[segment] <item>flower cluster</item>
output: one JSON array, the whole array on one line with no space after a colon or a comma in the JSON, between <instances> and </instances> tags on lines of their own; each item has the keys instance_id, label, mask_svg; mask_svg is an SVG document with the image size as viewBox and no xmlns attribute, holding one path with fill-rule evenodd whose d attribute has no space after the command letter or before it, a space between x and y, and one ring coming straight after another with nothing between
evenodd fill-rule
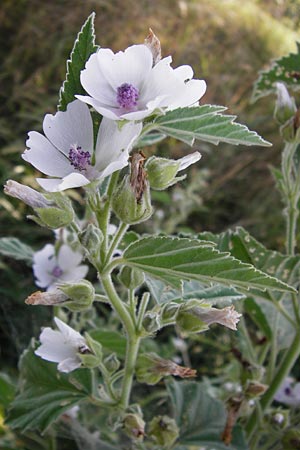
<instances>
[{"instance_id":1,"label":"flower cluster","mask_svg":"<svg viewBox=\"0 0 300 450\"><path fill-rule=\"evenodd\" d=\"M163 59L147 44L135 45L115 54L109 49L100 48L97 53L92 54L88 60L80 78L82 86L89 95L76 95L77 99L68 104L66 111L59 111L55 115L47 114L43 122L44 135L35 131L29 132L23 159L31 164L41 172L51 178L37 178L38 183L47 191L52 192L62 191L71 188L81 187L102 179L127 165L130 152L137 142L143 127L142 121L153 114L163 114L167 111L182 107L193 106L198 104L206 89L205 81L193 79L193 69L189 66L181 66L175 69L171 67L172 60L170 56ZM94 146L93 120L88 105L90 105L102 116ZM123 120L122 126L118 125Z\"/></svg>"}]
</instances>

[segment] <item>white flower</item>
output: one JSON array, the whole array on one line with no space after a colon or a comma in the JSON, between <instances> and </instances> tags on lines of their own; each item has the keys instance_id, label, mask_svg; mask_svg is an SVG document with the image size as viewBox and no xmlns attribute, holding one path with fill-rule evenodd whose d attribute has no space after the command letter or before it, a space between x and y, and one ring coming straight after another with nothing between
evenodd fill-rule
<instances>
[{"instance_id":1,"label":"white flower","mask_svg":"<svg viewBox=\"0 0 300 450\"><path fill-rule=\"evenodd\" d=\"M36 279L35 284L42 288L47 288L48 291L55 289L61 283L78 281L86 276L88 270L88 266L80 264L84 256L79 252L75 252L67 245L63 244L59 249L56 256L55 247L51 244L47 244L43 249L35 253L33 259L33 271Z\"/></svg>"},{"instance_id":2,"label":"white flower","mask_svg":"<svg viewBox=\"0 0 300 450\"><path fill-rule=\"evenodd\" d=\"M300 406L300 382L297 383L294 378L290 377L286 377L276 394L274 398L275 398L275 400L286 405L297 407L295 406Z\"/></svg>"},{"instance_id":3,"label":"white flower","mask_svg":"<svg viewBox=\"0 0 300 450\"><path fill-rule=\"evenodd\" d=\"M86 68L81 73L81 83L89 96L76 95L80 100L91 105L101 114L105 117L115 120L125 119L130 120L141 120L150 115L157 109L168 110L189 106L196 104L206 91L206 81L192 79L193 71L191 67L186 65L173 69L170 65L173 59L169 56L162 59L153 66L153 58L151 50L145 45L134 45L121 52L115 54L109 49L100 49L90 57L86 64Z\"/></svg>"},{"instance_id":4,"label":"white flower","mask_svg":"<svg viewBox=\"0 0 300 450\"><path fill-rule=\"evenodd\" d=\"M237 330L236 326L239 320L242 315L235 310L234 306L229 306L222 309L212 308L214 307L206 308L199 308L197 307L193 309L196 316L200 318L202 322L206 323L209 326L214 323L222 325L232 330Z\"/></svg>"},{"instance_id":5,"label":"white flower","mask_svg":"<svg viewBox=\"0 0 300 450\"><path fill-rule=\"evenodd\" d=\"M29 138L26 142L28 149L22 155L23 159L30 163L37 169L48 176L57 178L47 179L37 178L38 183L47 191L54 192L86 185L93 181L107 176L114 172L123 168L128 164L129 153L142 128L142 124L127 123L120 130L114 121L103 118L99 127L95 151L94 147L93 124L91 115L87 106L78 100L69 103L65 112L58 112L54 115L48 114L44 117L43 126L45 136L35 131L28 132Z\"/></svg>"},{"instance_id":6,"label":"white flower","mask_svg":"<svg viewBox=\"0 0 300 450\"><path fill-rule=\"evenodd\" d=\"M35 352L36 355L47 361L59 363L57 367L59 371L68 373L80 367L81 365L81 361L78 353L85 353L90 350L87 345L85 340L82 335L70 327L59 319L55 317L54 320L59 330L53 330L48 327L43 329L39 339L41 343L40 347Z\"/></svg>"}]
</instances>

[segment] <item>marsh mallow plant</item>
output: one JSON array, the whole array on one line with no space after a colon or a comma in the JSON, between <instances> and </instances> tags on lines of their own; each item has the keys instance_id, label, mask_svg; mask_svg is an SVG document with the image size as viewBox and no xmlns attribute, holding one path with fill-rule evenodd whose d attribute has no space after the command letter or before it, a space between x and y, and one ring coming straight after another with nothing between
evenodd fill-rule
<instances>
[{"instance_id":1,"label":"marsh mallow plant","mask_svg":"<svg viewBox=\"0 0 300 450\"><path fill-rule=\"evenodd\" d=\"M199 151L174 159L149 154L147 147L170 137L191 146L202 141L247 146L270 146L258 134L235 122L235 117L224 114L225 107L201 103L207 87L204 80L194 79L192 67L185 65L173 69L171 56L162 57L159 39L151 31L144 44L134 45L116 54L95 44L93 13L81 28L67 64L67 75L60 92L58 112L43 119L43 133L30 131L22 158L45 176L37 178L41 192L9 179L5 186L5 193L24 202L33 209L32 219L39 225L55 230L55 241L34 252L24 244L19 246L18 257L31 263L36 286L44 290L32 293L26 300L28 307L53 307L55 328L45 327L20 358L20 387L9 409L7 422L11 428L27 432L41 432L55 440L56 426L67 414L70 433L74 428L71 421L81 421L78 433L86 427L83 448L100 449L247 449L246 430L251 445L257 437L263 413L269 414L273 398L288 375L299 353L299 310L295 282L299 260L295 254L295 210L299 192L299 171L294 173L296 186L289 184L289 174L292 169L291 148L295 149L298 137L290 127L283 176L276 172L282 191L293 204L286 212L288 219L288 256L266 249L241 228L217 236L210 233L173 235L139 234L130 227L150 219L153 213L152 191L163 191L183 180L190 165L203 164ZM235 369L225 361L218 379L197 379L198 361L193 368L188 354L189 342L201 339L213 327L229 334L234 343ZM290 122L295 113L294 104L281 86L277 85L278 93L277 117ZM277 343L276 327L268 322L272 316L279 328L283 319L290 330L285 344ZM15 254L16 238L1 240L1 252L11 257ZM167 347L160 336L167 336L182 344L179 351L170 343ZM250 323L251 336L242 315L244 309L254 321ZM229 383L240 387L235 393L225 390ZM77 404L76 419L67 412ZM250 339L259 332L261 344ZM276 401L281 402L282 395L277 393ZM210 357L218 357L215 349ZM80 199L80 209L74 200Z\"/></svg>"}]
</instances>

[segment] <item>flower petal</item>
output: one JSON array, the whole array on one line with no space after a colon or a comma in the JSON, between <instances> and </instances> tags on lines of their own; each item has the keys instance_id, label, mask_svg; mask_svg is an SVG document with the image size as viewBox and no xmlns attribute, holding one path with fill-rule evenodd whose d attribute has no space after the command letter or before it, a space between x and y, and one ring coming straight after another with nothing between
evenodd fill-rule
<instances>
[{"instance_id":1,"label":"flower petal","mask_svg":"<svg viewBox=\"0 0 300 450\"><path fill-rule=\"evenodd\" d=\"M62 177L71 172L72 168L68 159L55 148L48 140L48 139L38 132L32 131L28 133L29 138L26 142L26 146L30 148L21 155L23 159L31 164L37 169L46 175L53 176Z\"/></svg>"},{"instance_id":2,"label":"flower petal","mask_svg":"<svg viewBox=\"0 0 300 450\"><path fill-rule=\"evenodd\" d=\"M181 90L179 91L177 96L173 98L169 105L168 110L172 110L177 108L190 106L194 104L205 94L206 88L206 82L203 80L199 80L193 79L184 84Z\"/></svg>"},{"instance_id":3,"label":"flower petal","mask_svg":"<svg viewBox=\"0 0 300 450\"><path fill-rule=\"evenodd\" d=\"M41 344L37 350L35 350L35 354L46 360L53 362L60 362L74 355L74 350L69 345L65 345L63 336L60 331L53 330L48 327L44 328L40 336L40 340Z\"/></svg>"},{"instance_id":4,"label":"flower petal","mask_svg":"<svg viewBox=\"0 0 300 450\"><path fill-rule=\"evenodd\" d=\"M142 123L136 124L131 122L127 124L123 125L121 129L119 129L117 122L104 118L103 118L98 132L95 155L96 162L95 167L100 172L106 171L104 176L108 175L108 172L112 173L127 165L128 153L134 144L142 129ZM106 170L111 163L118 163L114 166L111 166L109 171Z\"/></svg>"},{"instance_id":5,"label":"flower petal","mask_svg":"<svg viewBox=\"0 0 300 450\"><path fill-rule=\"evenodd\" d=\"M54 317L54 320L59 330L62 334L64 338L65 342L66 342L74 347L75 351L77 352L79 347L82 345L86 345L86 341L85 340L81 334L56 317Z\"/></svg>"},{"instance_id":6,"label":"flower petal","mask_svg":"<svg viewBox=\"0 0 300 450\"><path fill-rule=\"evenodd\" d=\"M57 369L61 372L68 373L76 369L81 367L82 364L80 358L75 356L66 359L58 364Z\"/></svg>"},{"instance_id":7,"label":"flower petal","mask_svg":"<svg viewBox=\"0 0 300 450\"><path fill-rule=\"evenodd\" d=\"M76 95L76 98L83 102L88 104L92 106L98 113L109 119L114 120L119 120L120 118L121 110L115 106L111 106L103 105L101 102L94 98L88 96Z\"/></svg>"},{"instance_id":8,"label":"flower petal","mask_svg":"<svg viewBox=\"0 0 300 450\"><path fill-rule=\"evenodd\" d=\"M50 285L53 281L53 276L51 273L57 263L56 259L55 254L54 246L48 243L43 249L35 253L33 259L33 270L36 281L35 280L36 285L40 287L45 288Z\"/></svg>"},{"instance_id":9,"label":"flower petal","mask_svg":"<svg viewBox=\"0 0 300 450\"><path fill-rule=\"evenodd\" d=\"M68 157L71 146L75 144L81 147L83 151L89 151L92 156L93 149L93 125L91 115L87 106L78 100L76 100L68 104L66 112L59 111L55 115L47 114L44 119L43 128L45 134L49 140L51 142Z\"/></svg>"},{"instance_id":10,"label":"flower petal","mask_svg":"<svg viewBox=\"0 0 300 450\"><path fill-rule=\"evenodd\" d=\"M91 182L83 175L78 173L73 172L61 179L59 178L55 179L51 179L37 178L36 180L42 188L49 192L57 192L72 188L81 187L86 185Z\"/></svg>"},{"instance_id":11,"label":"flower petal","mask_svg":"<svg viewBox=\"0 0 300 450\"><path fill-rule=\"evenodd\" d=\"M180 171L184 170L191 165L195 163L201 159L201 154L197 151L193 153L185 156L176 161L180 163L180 165L178 171Z\"/></svg>"},{"instance_id":12,"label":"flower petal","mask_svg":"<svg viewBox=\"0 0 300 450\"><path fill-rule=\"evenodd\" d=\"M71 270L75 267L79 265L83 258L83 257L82 253L78 252L74 252L68 245L64 244L60 247L57 258L59 267L64 271Z\"/></svg>"},{"instance_id":13,"label":"flower petal","mask_svg":"<svg viewBox=\"0 0 300 450\"><path fill-rule=\"evenodd\" d=\"M75 282L80 280L84 278L88 272L88 266L86 265L80 265L76 267L63 273L59 281L62 282Z\"/></svg>"}]
</instances>

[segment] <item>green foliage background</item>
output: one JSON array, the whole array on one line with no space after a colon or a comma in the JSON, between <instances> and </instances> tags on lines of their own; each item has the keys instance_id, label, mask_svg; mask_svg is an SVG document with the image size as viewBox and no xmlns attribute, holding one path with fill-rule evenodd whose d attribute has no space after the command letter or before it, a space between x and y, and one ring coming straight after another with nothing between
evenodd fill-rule
<instances>
[{"instance_id":1,"label":"green foliage background","mask_svg":"<svg viewBox=\"0 0 300 450\"><path fill-rule=\"evenodd\" d=\"M242 225L259 239L272 247L282 247L283 220L280 211L280 199L273 187L273 183L267 164L277 164L280 158L277 128L272 116L273 99L267 98L254 105L249 104L252 87L258 71L268 64L271 59L295 50L295 42L300 36L297 30L300 20L300 0L279 1L260 0L179 0L64 0L43 1L39 0L2 0L0 8L0 62L0 180L2 185L9 177L36 187L32 168L24 164L20 156L24 149L27 130L41 130L44 113L55 112L58 99L58 91L65 77L65 65L77 33L90 11L96 11L96 32L99 44L117 51L135 43L142 43L150 26L160 38L164 55L173 54L174 66L189 64L193 66L196 77L205 79L209 88L202 102L227 105L230 113L239 115L239 121L258 131L264 138L274 143L273 148L234 148L224 145L217 148L204 144L196 145L203 154L198 170L191 171L191 182L196 188L187 192L191 206L190 210L178 212L178 220L172 223L167 217L159 222L159 228L173 230L176 225L200 232L206 230L220 232L231 226ZM32 271L19 262L12 262L4 259L1 263L0 287L1 301L1 349L4 365L15 365L18 356L32 335L37 335L40 325L45 323L48 311L36 311L24 306L23 300L33 289ZM0 194L1 236L16 236L38 249L53 236L49 233L24 219L29 212L25 206ZM190 149L184 144L170 140L160 145L160 154L178 157ZM160 209L171 202L170 194L156 195L156 207ZM151 155L155 149L149 149L146 155ZM150 226L158 226L153 221Z\"/></svg>"}]
</instances>

